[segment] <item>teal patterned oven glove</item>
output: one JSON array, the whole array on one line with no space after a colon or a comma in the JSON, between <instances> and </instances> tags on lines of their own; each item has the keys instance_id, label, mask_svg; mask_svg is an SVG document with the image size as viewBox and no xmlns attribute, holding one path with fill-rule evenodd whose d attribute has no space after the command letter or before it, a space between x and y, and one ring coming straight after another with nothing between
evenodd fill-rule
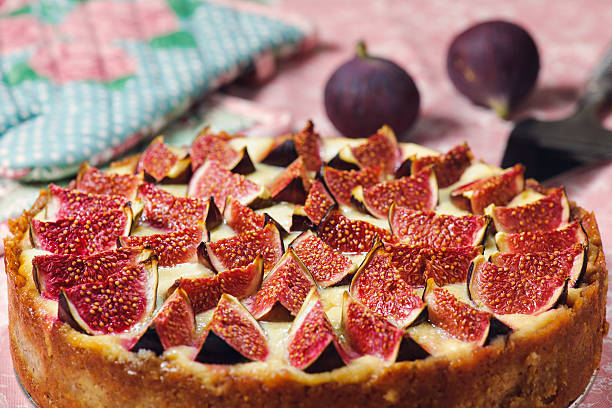
<instances>
[{"instance_id":1,"label":"teal patterned oven glove","mask_svg":"<svg viewBox=\"0 0 612 408\"><path fill-rule=\"evenodd\" d=\"M53 180L75 174L81 162L88 159L93 165L99 165L121 154L186 110L195 99L233 79L249 67L267 66L273 55L287 55L311 46L314 39L314 32L307 23L280 14L274 9L252 3L220 0L202 2L195 0L95 0L87 1L65 0L0 0L0 171L0 176L29 181Z\"/></svg>"}]
</instances>

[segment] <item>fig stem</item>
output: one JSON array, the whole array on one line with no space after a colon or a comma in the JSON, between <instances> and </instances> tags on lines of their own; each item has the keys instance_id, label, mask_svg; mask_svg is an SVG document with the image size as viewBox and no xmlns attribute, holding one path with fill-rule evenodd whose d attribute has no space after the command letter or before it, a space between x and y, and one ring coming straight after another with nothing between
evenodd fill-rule
<instances>
[{"instance_id":1,"label":"fig stem","mask_svg":"<svg viewBox=\"0 0 612 408\"><path fill-rule=\"evenodd\" d=\"M362 40L360 41L359 41L356 47L356 55L362 58L369 58L369 56L367 52L367 48L365 43L366 42Z\"/></svg>"},{"instance_id":2,"label":"fig stem","mask_svg":"<svg viewBox=\"0 0 612 408\"><path fill-rule=\"evenodd\" d=\"M490 108L494 110L498 115L500 117L503 119L508 119L509 114L509 110L507 102L495 100L491 100L489 103Z\"/></svg>"}]
</instances>

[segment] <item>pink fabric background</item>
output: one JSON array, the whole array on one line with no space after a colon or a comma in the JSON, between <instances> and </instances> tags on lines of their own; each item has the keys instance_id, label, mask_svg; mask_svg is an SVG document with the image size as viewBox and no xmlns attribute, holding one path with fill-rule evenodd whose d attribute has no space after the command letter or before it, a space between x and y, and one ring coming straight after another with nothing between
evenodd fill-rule
<instances>
[{"instance_id":1,"label":"pink fabric background","mask_svg":"<svg viewBox=\"0 0 612 408\"><path fill-rule=\"evenodd\" d=\"M477 156L492 164L500 163L506 139L513 126L512 122L502 121L491 112L474 106L455 91L447 77L445 66L446 50L454 35L474 22L492 18L504 18L520 23L530 31L539 46L542 65L537 89L515 116L532 115L542 118L559 118L570 112L585 79L612 39L610 28L612 9L609 0L573 2L552 0L499 2L480 0L457 2L443 0L423 1L347 0L286 0L273 2L278 8L300 14L317 24L321 43L314 52L281 64L277 77L262 86L250 87L235 85L230 88L230 93L252 100L265 108L291 112L296 127L300 127L310 117L323 135L337 135L336 131L326 117L322 101L322 90L328 77L337 66L352 56L354 44L360 39L366 39L371 54L390 58L407 69L413 76L421 93L422 108L420 117L408 140L444 151L465 140ZM565 185L571 198L596 213L604 242L607 258L612 261L612 191L609 181L612 177L612 163L561 177L558 182ZM0 397L0 407L31 407L17 386L10 364L6 315L0 315ZM604 353L599 374L590 392L579 407L612 407L612 336L608 335L604 342ZM612 312L612 295L608 293L608 317ZM0 293L6 293L5 279L0 279ZM6 310L6 299L0 296L0 310Z\"/></svg>"}]
</instances>

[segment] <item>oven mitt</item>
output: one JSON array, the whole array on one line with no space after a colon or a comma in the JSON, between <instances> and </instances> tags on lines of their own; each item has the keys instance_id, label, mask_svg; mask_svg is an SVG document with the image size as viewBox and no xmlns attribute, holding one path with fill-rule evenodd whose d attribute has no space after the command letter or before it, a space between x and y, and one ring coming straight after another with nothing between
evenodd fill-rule
<instances>
[{"instance_id":1,"label":"oven mitt","mask_svg":"<svg viewBox=\"0 0 612 408\"><path fill-rule=\"evenodd\" d=\"M87 1L65 0L10 0L0 6L0 176L29 181L49 181L74 175L83 160L97 166L116 157L151 135L187 109L206 93L230 81L246 70L268 65L272 55L288 55L313 45L314 32L308 24L294 17L284 16L272 8L252 3L219 0L203 2L195 0L139 0L129 1L95 0Z\"/></svg>"}]
</instances>

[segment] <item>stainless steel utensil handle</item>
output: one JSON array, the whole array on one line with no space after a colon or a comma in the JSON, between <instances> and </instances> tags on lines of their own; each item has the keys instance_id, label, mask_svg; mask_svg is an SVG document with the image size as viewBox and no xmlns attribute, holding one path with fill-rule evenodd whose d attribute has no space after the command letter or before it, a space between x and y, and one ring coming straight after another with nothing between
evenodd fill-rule
<instances>
[{"instance_id":1,"label":"stainless steel utensil handle","mask_svg":"<svg viewBox=\"0 0 612 408\"><path fill-rule=\"evenodd\" d=\"M599 109L603 104L612 102L612 44L610 44L603 58L592 73L586 85L585 92L578 103L581 108L595 108Z\"/></svg>"}]
</instances>

